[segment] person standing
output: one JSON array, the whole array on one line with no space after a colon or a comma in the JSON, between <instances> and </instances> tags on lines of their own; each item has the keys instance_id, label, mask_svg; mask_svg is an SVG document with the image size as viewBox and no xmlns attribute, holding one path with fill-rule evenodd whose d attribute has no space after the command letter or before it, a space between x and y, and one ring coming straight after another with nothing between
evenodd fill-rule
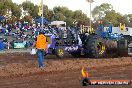
<instances>
[{"instance_id":1,"label":"person standing","mask_svg":"<svg viewBox=\"0 0 132 88\"><path fill-rule=\"evenodd\" d=\"M44 55L48 50L48 45L47 40L44 34L42 33L44 32L40 32L38 36L37 36L33 45L33 48L35 45L37 50L37 54L38 64L40 69L44 69Z\"/></svg>"}]
</instances>

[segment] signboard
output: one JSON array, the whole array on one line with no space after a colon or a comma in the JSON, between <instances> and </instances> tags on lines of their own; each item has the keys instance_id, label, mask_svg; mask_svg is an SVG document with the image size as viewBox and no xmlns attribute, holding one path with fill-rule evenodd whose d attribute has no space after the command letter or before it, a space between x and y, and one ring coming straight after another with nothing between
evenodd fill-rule
<instances>
[{"instance_id":1,"label":"signboard","mask_svg":"<svg viewBox=\"0 0 132 88\"><path fill-rule=\"evenodd\" d=\"M17 49L24 48L25 48L25 44L23 43L14 43L14 47L12 47L16 49L17 47Z\"/></svg>"}]
</instances>

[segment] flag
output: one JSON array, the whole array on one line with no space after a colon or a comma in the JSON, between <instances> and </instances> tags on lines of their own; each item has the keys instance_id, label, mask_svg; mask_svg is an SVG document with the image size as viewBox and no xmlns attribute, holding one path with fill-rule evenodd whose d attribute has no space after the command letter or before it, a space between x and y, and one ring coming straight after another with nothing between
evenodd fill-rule
<instances>
[{"instance_id":1,"label":"flag","mask_svg":"<svg viewBox=\"0 0 132 88\"><path fill-rule=\"evenodd\" d=\"M125 24L120 23L120 28L121 32L124 32L125 28Z\"/></svg>"}]
</instances>

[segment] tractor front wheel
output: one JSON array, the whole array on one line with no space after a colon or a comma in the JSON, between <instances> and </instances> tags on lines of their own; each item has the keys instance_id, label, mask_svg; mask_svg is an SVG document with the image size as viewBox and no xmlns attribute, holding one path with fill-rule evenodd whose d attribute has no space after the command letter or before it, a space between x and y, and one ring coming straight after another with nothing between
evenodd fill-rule
<instances>
[{"instance_id":1,"label":"tractor front wheel","mask_svg":"<svg viewBox=\"0 0 132 88\"><path fill-rule=\"evenodd\" d=\"M62 47L58 47L56 50L56 56L59 58L63 58L65 53L64 49Z\"/></svg>"}]
</instances>

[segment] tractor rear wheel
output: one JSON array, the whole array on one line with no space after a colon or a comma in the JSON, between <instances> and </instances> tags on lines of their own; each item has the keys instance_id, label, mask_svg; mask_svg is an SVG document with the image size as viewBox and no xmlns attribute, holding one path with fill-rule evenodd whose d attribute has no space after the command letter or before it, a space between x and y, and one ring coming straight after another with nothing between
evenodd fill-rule
<instances>
[{"instance_id":1,"label":"tractor rear wheel","mask_svg":"<svg viewBox=\"0 0 132 88\"><path fill-rule=\"evenodd\" d=\"M89 52L86 53L87 56L92 57L98 58L103 57L105 56L106 50L106 46L104 40L100 37L96 35L92 35L88 36L88 37L85 43L86 44L85 47Z\"/></svg>"}]
</instances>

